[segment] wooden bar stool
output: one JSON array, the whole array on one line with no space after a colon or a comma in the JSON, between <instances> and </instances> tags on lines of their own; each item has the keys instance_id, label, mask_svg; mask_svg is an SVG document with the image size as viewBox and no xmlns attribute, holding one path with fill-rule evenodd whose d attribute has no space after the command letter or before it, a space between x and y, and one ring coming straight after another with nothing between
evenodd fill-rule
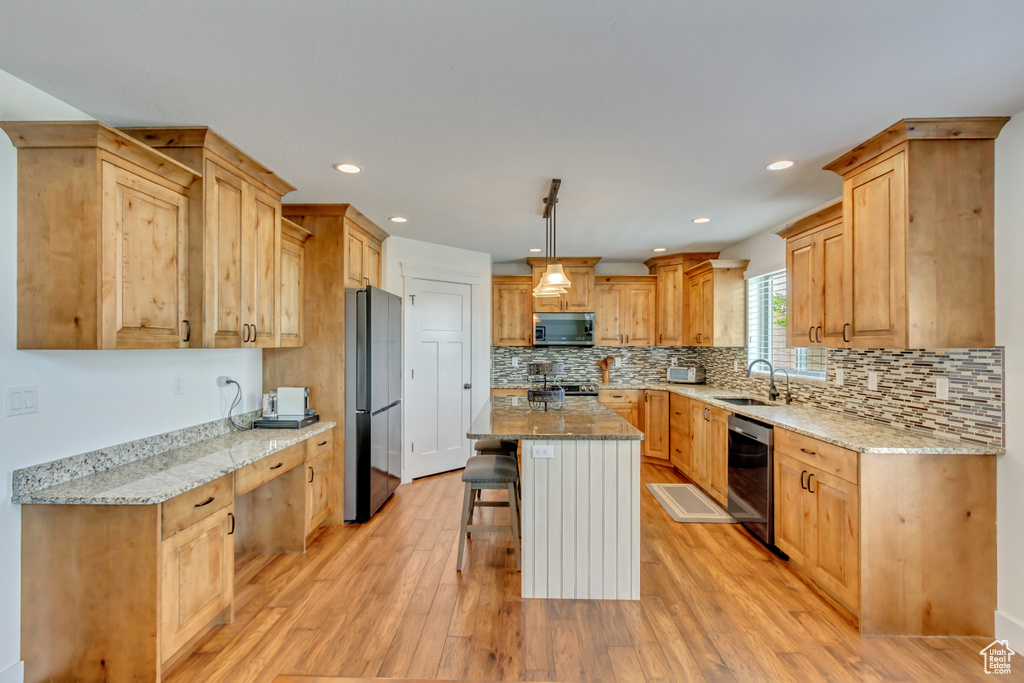
<instances>
[{"instance_id":1,"label":"wooden bar stool","mask_svg":"<svg viewBox=\"0 0 1024 683\"><path fill-rule=\"evenodd\" d=\"M519 475L517 465L506 456L495 454L483 454L470 458L461 478L466 484L458 553L457 570L461 571L467 536L474 531L496 531L509 530L512 534L517 570L521 570L520 527L519 500L518 495ZM470 523L476 506L487 507L509 507L509 526L479 525ZM508 501L476 501L476 492L484 489L505 489L508 493Z\"/></svg>"},{"instance_id":2,"label":"wooden bar stool","mask_svg":"<svg viewBox=\"0 0 1024 683\"><path fill-rule=\"evenodd\" d=\"M512 458L516 462L517 473L519 470L518 451L519 447L519 440L512 440L503 439L501 440L479 440L473 445L477 455L488 454L499 455ZM477 498L480 499L480 491L477 491Z\"/></svg>"}]
</instances>

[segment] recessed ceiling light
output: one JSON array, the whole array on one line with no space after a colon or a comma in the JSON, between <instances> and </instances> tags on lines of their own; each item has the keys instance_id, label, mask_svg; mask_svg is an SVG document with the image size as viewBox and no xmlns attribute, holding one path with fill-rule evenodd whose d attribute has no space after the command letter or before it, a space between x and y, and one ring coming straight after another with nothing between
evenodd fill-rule
<instances>
[{"instance_id":1,"label":"recessed ceiling light","mask_svg":"<svg viewBox=\"0 0 1024 683\"><path fill-rule=\"evenodd\" d=\"M542 249L540 248L530 248L529 251L533 253L538 253L542 252Z\"/></svg>"},{"instance_id":2,"label":"recessed ceiling light","mask_svg":"<svg viewBox=\"0 0 1024 683\"><path fill-rule=\"evenodd\" d=\"M337 170L344 173L351 174L359 174L362 170L360 167L353 164L347 163L341 163L334 166Z\"/></svg>"},{"instance_id":3,"label":"recessed ceiling light","mask_svg":"<svg viewBox=\"0 0 1024 683\"><path fill-rule=\"evenodd\" d=\"M789 168L793 166L795 162L788 160L781 160L771 163L766 166L766 169L772 171L784 170Z\"/></svg>"},{"instance_id":4,"label":"recessed ceiling light","mask_svg":"<svg viewBox=\"0 0 1024 683\"><path fill-rule=\"evenodd\" d=\"M393 216L389 218L389 220L396 223L403 223L407 222L407 218L400 216Z\"/></svg>"},{"instance_id":5,"label":"recessed ceiling light","mask_svg":"<svg viewBox=\"0 0 1024 683\"><path fill-rule=\"evenodd\" d=\"M662 247L658 247L653 249L654 252L662 252L666 251L666 248Z\"/></svg>"},{"instance_id":6,"label":"recessed ceiling light","mask_svg":"<svg viewBox=\"0 0 1024 683\"><path fill-rule=\"evenodd\" d=\"M707 217L699 217L697 218L692 219L693 224L694 222L698 224L710 222L711 219Z\"/></svg>"}]
</instances>

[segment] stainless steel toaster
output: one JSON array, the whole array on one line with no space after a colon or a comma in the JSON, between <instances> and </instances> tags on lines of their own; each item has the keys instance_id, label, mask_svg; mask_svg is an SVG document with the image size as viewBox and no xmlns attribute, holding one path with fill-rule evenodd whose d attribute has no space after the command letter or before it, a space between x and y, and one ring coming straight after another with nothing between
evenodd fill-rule
<instances>
[{"instance_id":1,"label":"stainless steel toaster","mask_svg":"<svg viewBox=\"0 0 1024 683\"><path fill-rule=\"evenodd\" d=\"M669 367L667 370L667 381L678 383L701 384L705 383L705 369L701 366L693 366L691 367Z\"/></svg>"}]
</instances>

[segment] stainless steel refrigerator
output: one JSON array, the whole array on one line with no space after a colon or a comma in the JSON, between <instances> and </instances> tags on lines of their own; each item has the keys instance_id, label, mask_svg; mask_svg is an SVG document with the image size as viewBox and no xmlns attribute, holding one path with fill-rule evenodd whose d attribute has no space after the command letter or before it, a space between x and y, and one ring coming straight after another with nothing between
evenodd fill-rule
<instances>
[{"instance_id":1,"label":"stainless steel refrigerator","mask_svg":"<svg viewBox=\"0 0 1024 683\"><path fill-rule=\"evenodd\" d=\"M400 483L402 447L402 298L368 285L365 289L346 289L345 372L346 391L345 440L345 522L361 522L368 520L388 499Z\"/></svg>"}]
</instances>

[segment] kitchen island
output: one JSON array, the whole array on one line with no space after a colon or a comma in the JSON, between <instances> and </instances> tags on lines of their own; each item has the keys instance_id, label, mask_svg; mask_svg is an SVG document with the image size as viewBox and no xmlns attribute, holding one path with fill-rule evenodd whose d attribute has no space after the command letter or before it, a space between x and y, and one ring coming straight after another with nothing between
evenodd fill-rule
<instances>
[{"instance_id":1,"label":"kitchen island","mask_svg":"<svg viewBox=\"0 0 1024 683\"><path fill-rule=\"evenodd\" d=\"M605 599L640 600L640 444L644 434L592 397L567 397L562 410L532 410L524 397L490 397L466 435L472 440L505 439L521 440L522 552L522 596L529 598Z\"/></svg>"}]
</instances>

